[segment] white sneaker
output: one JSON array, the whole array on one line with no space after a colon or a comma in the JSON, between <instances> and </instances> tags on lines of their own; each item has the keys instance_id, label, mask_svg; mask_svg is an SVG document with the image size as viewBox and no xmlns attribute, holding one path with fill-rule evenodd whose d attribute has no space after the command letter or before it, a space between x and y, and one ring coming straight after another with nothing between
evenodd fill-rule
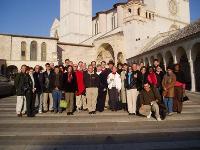
<instances>
[{"instance_id":1,"label":"white sneaker","mask_svg":"<svg viewBox=\"0 0 200 150\"><path fill-rule=\"evenodd\" d=\"M170 116L171 116L175 113L172 112L167 115Z\"/></svg>"},{"instance_id":2,"label":"white sneaker","mask_svg":"<svg viewBox=\"0 0 200 150\"><path fill-rule=\"evenodd\" d=\"M147 117L149 120L151 118L152 112L150 111L149 115Z\"/></svg>"},{"instance_id":3,"label":"white sneaker","mask_svg":"<svg viewBox=\"0 0 200 150\"><path fill-rule=\"evenodd\" d=\"M42 110L39 110L39 114L42 114Z\"/></svg>"},{"instance_id":4,"label":"white sneaker","mask_svg":"<svg viewBox=\"0 0 200 150\"><path fill-rule=\"evenodd\" d=\"M158 120L156 121L162 121L160 117L156 119Z\"/></svg>"}]
</instances>

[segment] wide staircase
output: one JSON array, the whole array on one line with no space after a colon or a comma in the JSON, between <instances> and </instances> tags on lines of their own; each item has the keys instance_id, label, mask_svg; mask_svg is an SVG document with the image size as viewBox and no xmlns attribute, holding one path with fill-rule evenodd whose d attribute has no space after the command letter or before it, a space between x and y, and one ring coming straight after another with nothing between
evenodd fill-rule
<instances>
[{"instance_id":1,"label":"wide staircase","mask_svg":"<svg viewBox=\"0 0 200 150\"><path fill-rule=\"evenodd\" d=\"M160 150L158 149L166 150L170 149L177 150L200 150L200 95L192 93L187 93L191 100L184 103L184 106L182 114L174 114L173 116L167 117L164 121L158 122L154 118L148 119L144 117L134 116L129 116L127 112L121 111L115 112L107 111L94 115L90 115L86 112L74 113L74 116L67 116L66 112L59 114L50 113L40 114L33 118L28 118L24 116L21 118L16 117L15 111L16 97L14 96L0 99L0 150L7 150L11 149L24 150L33 150L38 149L42 150L79 149L97 149L102 150L107 149L112 150L117 149L146 150Z\"/></svg>"}]
</instances>

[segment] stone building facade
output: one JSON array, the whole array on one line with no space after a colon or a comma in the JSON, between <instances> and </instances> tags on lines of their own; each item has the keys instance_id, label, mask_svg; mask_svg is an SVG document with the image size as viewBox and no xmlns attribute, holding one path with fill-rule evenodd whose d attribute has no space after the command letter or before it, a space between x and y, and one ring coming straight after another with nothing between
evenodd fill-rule
<instances>
[{"instance_id":1,"label":"stone building facade","mask_svg":"<svg viewBox=\"0 0 200 150\"><path fill-rule=\"evenodd\" d=\"M0 34L0 59L1 65L14 65L19 68L23 64L34 66L37 64L44 66L45 62L53 62L56 64L61 64L67 58L68 58L76 63L81 60L88 64L94 60L98 62L104 60L107 62L112 59L115 63L121 62L123 63L128 61L130 63L135 61L139 62L142 61L146 64L152 64L154 58L159 58L165 66L173 62L173 63L180 62L184 57L184 67L189 73L187 77L188 83L187 87L193 91L200 91L199 84L199 75L198 71L195 67L199 62L199 41L198 30L189 33L191 26L195 28L198 23L190 25L190 17L189 0L127 0L127 2L114 4L111 9L98 12L92 18L92 0L60 0L60 17L55 19L50 30L50 37L40 37L6 34ZM171 37L183 37L183 38L174 39ZM164 42L165 44L158 46L158 44ZM182 35L183 30L185 34Z\"/></svg>"}]
</instances>

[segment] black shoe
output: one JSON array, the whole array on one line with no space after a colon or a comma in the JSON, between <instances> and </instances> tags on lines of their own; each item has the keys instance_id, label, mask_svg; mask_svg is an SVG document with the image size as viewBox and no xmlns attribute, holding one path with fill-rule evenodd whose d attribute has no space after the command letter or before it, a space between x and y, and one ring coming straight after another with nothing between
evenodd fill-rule
<instances>
[{"instance_id":1,"label":"black shoe","mask_svg":"<svg viewBox=\"0 0 200 150\"><path fill-rule=\"evenodd\" d=\"M89 114L93 114L93 112L89 112Z\"/></svg>"},{"instance_id":2,"label":"black shoe","mask_svg":"<svg viewBox=\"0 0 200 150\"><path fill-rule=\"evenodd\" d=\"M67 115L71 115L71 113L69 112L67 112Z\"/></svg>"},{"instance_id":3,"label":"black shoe","mask_svg":"<svg viewBox=\"0 0 200 150\"><path fill-rule=\"evenodd\" d=\"M73 112L70 112L70 115L74 115Z\"/></svg>"},{"instance_id":4,"label":"black shoe","mask_svg":"<svg viewBox=\"0 0 200 150\"><path fill-rule=\"evenodd\" d=\"M55 110L54 113L56 114L58 111Z\"/></svg>"},{"instance_id":5,"label":"black shoe","mask_svg":"<svg viewBox=\"0 0 200 150\"><path fill-rule=\"evenodd\" d=\"M96 111L93 111L92 114L96 114Z\"/></svg>"},{"instance_id":6,"label":"black shoe","mask_svg":"<svg viewBox=\"0 0 200 150\"><path fill-rule=\"evenodd\" d=\"M17 117L22 117L22 114L17 114Z\"/></svg>"}]
</instances>

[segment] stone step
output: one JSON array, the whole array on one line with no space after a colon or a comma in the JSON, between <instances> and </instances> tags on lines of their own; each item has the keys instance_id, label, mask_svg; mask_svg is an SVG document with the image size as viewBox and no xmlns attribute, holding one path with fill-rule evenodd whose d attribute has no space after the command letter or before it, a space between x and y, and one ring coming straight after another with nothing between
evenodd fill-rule
<instances>
[{"instance_id":1,"label":"stone step","mask_svg":"<svg viewBox=\"0 0 200 150\"><path fill-rule=\"evenodd\" d=\"M26 136L14 137L16 136L4 137L0 137L0 149L3 150L17 149L34 150L38 149L39 150L47 149L50 150L64 150L69 149L69 150L73 149L77 150L81 149L86 150L94 150L92 149L101 150L114 150L112 149L119 150L132 150L133 148L137 150L169 150L167 149L174 150L199 150L200 144L198 139L199 133L195 132L185 132L183 133L162 133L156 134L152 133L142 134L110 135L92 135L86 136L88 135L82 136L77 135L69 136L68 135L62 136L32 136L31 138Z\"/></svg>"}]
</instances>

